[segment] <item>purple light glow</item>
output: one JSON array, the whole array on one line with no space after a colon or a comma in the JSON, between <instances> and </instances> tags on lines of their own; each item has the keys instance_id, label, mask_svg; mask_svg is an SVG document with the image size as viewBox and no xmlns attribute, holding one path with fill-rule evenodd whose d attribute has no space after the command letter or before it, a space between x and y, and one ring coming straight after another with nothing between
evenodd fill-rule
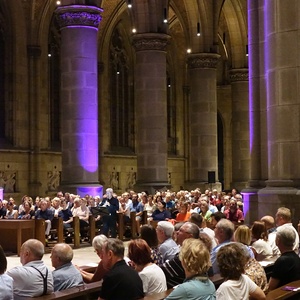
<instances>
[{"instance_id":1,"label":"purple light glow","mask_svg":"<svg viewBox=\"0 0 300 300\"><path fill-rule=\"evenodd\" d=\"M245 219L247 214L248 214L250 207L250 197L253 195L255 195L255 193L245 192L241 192L241 193L243 197L243 211Z\"/></svg>"},{"instance_id":2,"label":"purple light glow","mask_svg":"<svg viewBox=\"0 0 300 300\"><path fill-rule=\"evenodd\" d=\"M89 195L94 196L92 197L99 196L100 196L101 199L103 196L103 186L98 186L94 187L77 187L77 194L81 196L79 197L83 197L88 194Z\"/></svg>"},{"instance_id":3,"label":"purple light glow","mask_svg":"<svg viewBox=\"0 0 300 300\"><path fill-rule=\"evenodd\" d=\"M250 2L248 2L248 35L250 38L248 41L248 62L249 82L249 122L250 142L250 156L251 154L253 149L254 129L253 130L254 124L254 114L253 109L254 111L253 103L254 99L253 98L253 83L252 78L253 74L252 57L252 41L253 43L252 36L252 28L251 30L252 25L251 20L252 20L251 15L251 11Z\"/></svg>"}]
</instances>

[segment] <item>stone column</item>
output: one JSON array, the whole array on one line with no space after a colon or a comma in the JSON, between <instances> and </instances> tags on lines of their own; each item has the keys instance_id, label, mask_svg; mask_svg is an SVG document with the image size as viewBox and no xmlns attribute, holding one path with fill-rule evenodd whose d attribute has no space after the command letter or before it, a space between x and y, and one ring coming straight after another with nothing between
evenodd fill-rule
<instances>
[{"instance_id":1,"label":"stone column","mask_svg":"<svg viewBox=\"0 0 300 300\"><path fill-rule=\"evenodd\" d=\"M102 189L99 184L98 163L98 95L97 68L97 33L99 24L101 20L100 14L102 9L91 6L70 5L58 7L56 11L56 16L61 32L61 113L62 117L61 121L62 153L62 186L65 191L76 192L81 195L87 193L92 194L101 194Z\"/></svg>"},{"instance_id":2,"label":"stone column","mask_svg":"<svg viewBox=\"0 0 300 300\"><path fill-rule=\"evenodd\" d=\"M249 139L249 105L248 98L249 94L248 81L248 69L234 69L230 71L231 90L232 100L232 182L231 186L240 190L246 187L246 185L250 178L250 162Z\"/></svg>"},{"instance_id":3,"label":"stone column","mask_svg":"<svg viewBox=\"0 0 300 300\"><path fill-rule=\"evenodd\" d=\"M29 103L28 107L29 113L29 148L30 150L28 163L29 189L29 194L36 195L40 194L39 190L41 183L39 180L39 172L38 174L39 166L39 151L41 146L40 142L40 136L41 132L39 115L40 117L39 108L39 97L38 93L39 89L39 82L38 63L40 59L41 55L41 47L37 45L29 45L27 48L28 61L29 71Z\"/></svg>"},{"instance_id":4,"label":"stone column","mask_svg":"<svg viewBox=\"0 0 300 300\"><path fill-rule=\"evenodd\" d=\"M190 126L190 168L189 181L194 183L195 187L207 183L208 179L208 171L214 171L216 180L218 182L218 162L217 139L217 121L216 70L219 55L211 53L200 53L198 54L192 54L188 55L188 61L190 89L189 122Z\"/></svg>"},{"instance_id":5,"label":"stone column","mask_svg":"<svg viewBox=\"0 0 300 300\"><path fill-rule=\"evenodd\" d=\"M166 61L166 48L168 44L169 36L165 34L146 33L144 34L138 34L133 37L133 45L136 51L135 85L136 117L136 130L137 174L137 180L135 188L138 190L147 190L151 192L169 185L168 181L167 152L167 104Z\"/></svg>"},{"instance_id":6,"label":"stone column","mask_svg":"<svg viewBox=\"0 0 300 300\"><path fill-rule=\"evenodd\" d=\"M265 214L275 215L277 208L283 206L291 208L294 225L298 223L300 216L300 162L299 158L300 144L299 132L300 128L300 92L298 87L299 83L299 40L300 26L298 21L300 14L300 5L299 1L293 1L293 5L286 1L264 1L257 4L256 10L260 9L259 13L260 21L252 24L252 29L261 24L259 35L262 39L260 43L260 52L264 53L264 60L260 59L251 61L253 73L258 71L265 76L266 99L259 94L254 95L253 99L260 99L260 130L258 138L266 141L261 150L266 151L266 158L261 160L261 169L264 169L263 163L267 164L267 172L262 176L267 186L258 191L258 218ZM262 125L263 119L266 125L265 129ZM261 84L259 92L264 89ZM253 88L252 92L256 92Z\"/></svg>"}]
</instances>

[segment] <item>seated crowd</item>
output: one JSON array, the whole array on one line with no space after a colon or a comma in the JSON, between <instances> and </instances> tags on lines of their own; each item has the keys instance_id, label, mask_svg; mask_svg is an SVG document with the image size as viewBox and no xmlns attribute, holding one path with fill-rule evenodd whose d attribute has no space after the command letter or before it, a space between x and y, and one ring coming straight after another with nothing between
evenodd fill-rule
<instances>
[{"instance_id":1,"label":"seated crowd","mask_svg":"<svg viewBox=\"0 0 300 300\"><path fill-rule=\"evenodd\" d=\"M249 226L244 224L243 205L243 197L234 190L228 194L208 190L202 195L199 189L191 192L183 191L176 193L168 192L158 192L154 196L141 193L129 192L118 196L109 188L103 198L86 196L84 199L74 195L60 193L53 200L36 198L35 204L26 196L19 208L15 206L11 198L4 207L2 202L0 209L6 209L5 219L9 215L20 219L34 217L49 220L46 230L46 236L50 231L52 218L62 217L65 229L69 228L73 217L79 216L81 229L87 226L91 207L106 207L107 213L95 217L101 226L100 234L93 239L92 245L100 260L95 272L89 273L72 264L73 250L68 244L62 243L54 245L51 254L53 271L47 268L42 261L44 246L40 241L33 239L26 241L21 248L20 259L22 266L6 271L6 259L3 251L0 247L0 272L4 283L0 288L1 294L13 294L15 299L39 296L86 283L102 281L102 287L98 299L143 299L144 296L162 292L175 287L165 299L265 299L268 292L296 280L300 280L299 235L291 222L292 218L290 209L283 207L278 208L275 218L266 215ZM129 242L127 251L124 243L117 238L117 212L124 214L126 223L132 211L136 211L136 219L138 238ZM271 273L267 275L261 263L267 260L274 263ZM142 211L147 211L147 222L141 226L141 215ZM221 285L215 285L213 280L217 274L223 279Z\"/></svg>"}]
</instances>

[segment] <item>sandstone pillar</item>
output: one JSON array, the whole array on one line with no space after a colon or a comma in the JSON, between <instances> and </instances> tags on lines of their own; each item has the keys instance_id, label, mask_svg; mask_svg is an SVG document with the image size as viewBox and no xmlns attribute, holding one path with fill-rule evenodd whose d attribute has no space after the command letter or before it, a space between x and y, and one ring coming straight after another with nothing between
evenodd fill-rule
<instances>
[{"instance_id":1,"label":"sandstone pillar","mask_svg":"<svg viewBox=\"0 0 300 300\"><path fill-rule=\"evenodd\" d=\"M188 56L189 79L190 85L189 121L190 139L190 162L189 187L193 182L195 187L205 185L208 180L208 171L215 172L215 178L218 182L218 162L217 139L217 119L216 72L217 62L219 58L219 54L207 53L201 53L199 54L192 54Z\"/></svg>"},{"instance_id":2,"label":"sandstone pillar","mask_svg":"<svg viewBox=\"0 0 300 300\"><path fill-rule=\"evenodd\" d=\"M165 34L146 33L144 34L138 34L133 37L133 44L136 51L135 85L136 119L136 130L137 173L137 180L135 188L138 190L147 190L154 193L154 190L169 186L168 180L167 151L167 104L166 61L166 48L169 40L169 36Z\"/></svg>"},{"instance_id":3,"label":"sandstone pillar","mask_svg":"<svg viewBox=\"0 0 300 300\"><path fill-rule=\"evenodd\" d=\"M61 130L62 144L62 186L65 191L76 192L81 195L86 193L93 194L101 194L101 188L98 179L98 99L97 64L97 33L99 24L101 20L101 9L93 6L70 5L58 7L56 11L56 16L61 32L61 112L62 117L61 122L62 126Z\"/></svg>"},{"instance_id":4,"label":"sandstone pillar","mask_svg":"<svg viewBox=\"0 0 300 300\"><path fill-rule=\"evenodd\" d=\"M248 83L248 69L234 69L230 71L230 72L232 103L232 182L231 186L240 190L246 187L246 185L250 178L250 164L249 141L249 105L248 98L249 94Z\"/></svg>"}]
</instances>

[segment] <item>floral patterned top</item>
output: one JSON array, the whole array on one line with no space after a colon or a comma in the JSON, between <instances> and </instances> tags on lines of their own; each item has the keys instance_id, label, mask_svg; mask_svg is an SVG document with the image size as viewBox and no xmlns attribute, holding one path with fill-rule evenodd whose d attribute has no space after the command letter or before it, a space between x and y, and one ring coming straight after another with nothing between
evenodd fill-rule
<instances>
[{"instance_id":1,"label":"floral patterned top","mask_svg":"<svg viewBox=\"0 0 300 300\"><path fill-rule=\"evenodd\" d=\"M264 269L260 264L258 261L253 258L250 258L245 267L245 275L246 275L258 286L262 289L265 294L268 290L268 283L266 274Z\"/></svg>"},{"instance_id":2,"label":"floral patterned top","mask_svg":"<svg viewBox=\"0 0 300 300\"><path fill-rule=\"evenodd\" d=\"M151 249L151 254L152 262L158 265L159 266L160 266L164 263L162 255L158 248L159 247L154 247L152 248Z\"/></svg>"}]
</instances>

